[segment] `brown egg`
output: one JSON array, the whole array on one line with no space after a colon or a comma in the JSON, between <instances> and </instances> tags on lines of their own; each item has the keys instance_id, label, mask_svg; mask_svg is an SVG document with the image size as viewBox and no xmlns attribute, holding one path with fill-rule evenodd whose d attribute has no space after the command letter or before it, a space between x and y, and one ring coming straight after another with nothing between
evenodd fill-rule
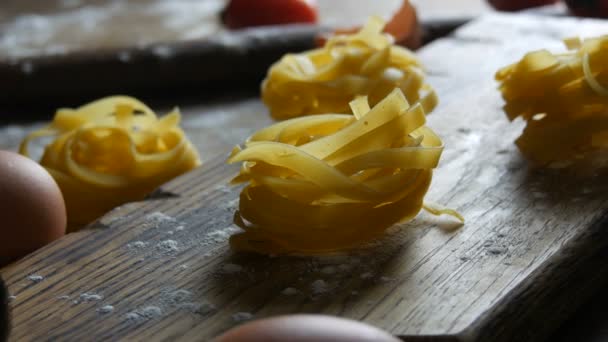
<instances>
[{"instance_id":1,"label":"brown egg","mask_svg":"<svg viewBox=\"0 0 608 342\"><path fill-rule=\"evenodd\" d=\"M66 210L61 191L51 176L44 168L34 161L18 154L6 151L0 151L0 267L37 249L64 235L66 226Z\"/></svg>"},{"instance_id":2,"label":"brown egg","mask_svg":"<svg viewBox=\"0 0 608 342\"><path fill-rule=\"evenodd\" d=\"M321 315L306 315L302 314L281 316L254 321L232 329L215 339L214 342L276 342L280 341L301 342L317 342L330 341L334 342L361 341L396 342L400 340L386 332L375 327L356 321L336 317Z\"/></svg>"}]
</instances>

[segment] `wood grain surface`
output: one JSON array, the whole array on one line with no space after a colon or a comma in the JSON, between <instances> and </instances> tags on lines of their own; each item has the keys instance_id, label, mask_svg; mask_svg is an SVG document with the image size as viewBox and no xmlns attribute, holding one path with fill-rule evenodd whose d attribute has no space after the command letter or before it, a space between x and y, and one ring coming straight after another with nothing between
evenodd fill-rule
<instances>
[{"instance_id":1,"label":"wood grain surface","mask_svg":"<svg viewBox=\"0 0 608 342\"><path fill-rule=\"evenodd\" d=\"M456 208L468 221L461 229L448 218L435 218L423 213L415 221L395 227L383 240L347 254L318 257L267 257L231 252L226 239L235 230L231 217L238 204L238 189L225 185L237 169L223 164L228 149L255 130L271 122L262 106L255 98L233 99L212 105L186 108L184 126L205 159L204 166L163 186L150 200L121 206L81 232L71 234L2 270L13 299L13 340L207 340L246 319L296 312L319 312L357 319L387 330L408 340L535 341L546 337L608 278L604 263L608 252L608 183L604 174L583 176L556 170L530 170L512 143L523 124L508 122L501 110L502 103L493 80L495 69L519 59L526 51L539 48L562 49L560 39L574 34L597 35L608 29L606 22L491 14L424 48L419 55L428 69L430 83L436 88L442 103L429 118L429 125L443 137L446 148L427 199Z\"/></svg>"}]
</instances>

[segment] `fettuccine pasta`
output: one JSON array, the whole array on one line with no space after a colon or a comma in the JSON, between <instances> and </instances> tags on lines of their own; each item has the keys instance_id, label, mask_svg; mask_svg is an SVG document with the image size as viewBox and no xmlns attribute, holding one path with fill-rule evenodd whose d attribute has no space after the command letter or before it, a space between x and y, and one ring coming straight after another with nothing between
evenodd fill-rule
<instances>
[{"instance_id":1,"label":"fettuccine pasta","mask_svg":"<svg viewBox=\"0 0 608 342\"><path fill-rule=\"evenodd\" d=\"M608 36L582 40L575 38L563 41L570 51L562 54L554 54L546 50L530 52L521 60L498 71L495 78L500 82L500 90L506 103L504 109L510 121L521 116L527 124L521 136L517 139L516 144L525 156L539 166L563 167L584 162L599 167L608 166L608 65L606 61L608 57Z\"/></svg>"},{"instance_id":2,"label":"fettuccine pasta","mask_svg":"<svg viewBox=\"0 0 608 342\"><path fill-rule=\"evenodd\" d=\"M59 185L66 202L69 230L74 230L90 222L116 206L128 202L142 199L160 185L185 172L200 165L200 159L196 150L179 127L180 112L176 109L159 119L149 107L134 98L123 96L113 96L96 101L75 109L59 109L50 125L28 135L21 144L20 153L29 157L28 146L32 140L44 137L53 137L53 141L46 146L40 164L47 169Z\"/></svg>"},{"instance_id":3,"label":"fettuccine pasta","mask_svg":"<svg viewBox=\"0 0 608 342\"><path fill-rule=\"evenodd\" d=\"M349 102L357 95L367 95L371 105L375 105L396 87L402 90L408 100L413 103L419 101L428 114L437 104L437 98L432 88L425 82L420 62L413 53L405 48L394 45L392 36L382 33L384 23L381 19L372 17L358 33L332 36L323 47L299 54L288 54L270 68L267 77L262 84L262 99L269 109L272 116L277 119L285 119L305 115L325 113L350 113Z\"/></svg>"},{"instance_id":4,"label":"fettuccine pasta","mask_svg":"<svg viewBox=\"0 0 608 342\"><path fill-rule=\"evenodd\" d=\"M266 253L283 253L292 252L313 253L333 251L351 247L377 237L395 223L410 220L424 207L424 197L431 182L433 168L438 164L443 148L440 138L426 126L425 112L420 102L410 106L400 89L396 89L370 110L367 97L359 97L350 103L352 114L327 114L290 119L270 126L255 133L246 142L244 148L236 147L228 163L243 162L240 174L234 179L234 183L245 182L249 183L240 194L239 210L235 215L235 222L246 232L232 236L230 243L235 249ZM452 210L428 207L433 214L450 214L462 220L461 216Z\"/></svg>"}]
</instances>

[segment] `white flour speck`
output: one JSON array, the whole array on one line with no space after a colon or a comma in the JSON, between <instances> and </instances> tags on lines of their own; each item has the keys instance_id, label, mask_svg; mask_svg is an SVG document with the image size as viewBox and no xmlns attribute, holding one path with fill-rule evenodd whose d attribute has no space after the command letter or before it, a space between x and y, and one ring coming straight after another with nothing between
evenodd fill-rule
<instances>
[{"instance_id":1,"label":"white flour speck","mask_svg":"<svg viewBox=\"0 0 608 342\"><path fill-rule=\"evenodd\" d=\"M157 247L162 250L166 252L176 252L179 250L177 241L173 240L164 240L157 244Z\"/></svg>"},{"instance_id":2,"label":"white flour speck","mask_svg":"<svg viewBox=\"0 0 608 342\"><path fill-rule=\"evenodd\" d=\"M176 226L175 231L180 232L178 231L182 231L184 230L184 226L182 225L177 227Z\"/></svg>"},{"instance_id":3,"label":"white flour speck","mask_svg":"<svg viewBox=\"0 0 608 342\"><path fill-rule=\"evenodd\" d=\"M103 299L103 297L97 294L89 293L82 293L79 298L83 302L95 301L99 301Z\"/></svg>"},{"instance_id":4,"label":"white flour speck","mask_svg":"<svg viewBox=\"0 0 608 342\"><path fill-rule=\"evenodd\" d=\"M8 301L11 302L15 300L16 300L17 297L13 295L9 296L8 297Z\"/></svg>"},{"instance_id":5,"label":"white flour speck","mask_svg":"<svg viewBox=\"0 0 608 342\"><path fill-rule=\"evenodd\" d=\"M204 315L209 313L215 310L215 306L209 303L201 303L190 302L186 303L182 303L176 306L179 308L190 312L195 314Z\"/></svg>"},{"instance_id":6,"label":"white flour speck","mask_svg":"<svg viewBox=\"0 0 608 342\"><path fill-rule=\"evenodd\" d=\"M175 304L182 303L188 301L192 298L193 295L191 291L181 289L180 290L176 290L172 292L168 293L167 298L170 304Z\"/></svg>"},{"instance_id":7,"label":"white flour speck","mask_svg":"<svg viewBox=\"0 0 608 342\"><path fill-rule=\"evenodd\" d=\"M312 293L315 294L322 294L328 291L328 287L327 283L323 280L321 279L317 279L319 280L315 280L311 285Z\"/></svg>"},{"instance_id":8,"label":"white flour speck","mask_svg":"<svg viewBox=\"0 0 608 342\"><path fill-rule=\"evenodd\" d=\"M226 274L233 274L241 272L243 269L243 267L239 265L230 263L226 264L222 267L222 272Z\"/></svg>"},{"instance_id":9,"label":"white flour speck","mask_svg":"<svg viewBox=\"0 0 608 342\"><path fill-rule=\"evenodd\" d=\"M114 307L111 305L106 305L97 309L96 311L101 314L108 314L114 311Z\"/></svg>"},{"instance_id":10,"label":"white flour speck","mask_svg":"<svg viewBox=\"0 0 608 342\"><path fill-rule=\"evenodd\" d=\"M299 292L296 288L290 287L286 288L280 293L287 296L290 296L298 294Z\"/></svg>"},{"instance_id":11,"label":"white flour speck","mask_svg":"<svg viewBox=\"0 0 608 342\"><path fill-rule=\"evenodd\" d=\"M187 269L189 266L187 264L183 264L179 266L178 265L178 269L183 270Z\"/></svg>"},{"instance_id":12,"label":"white flour speck","mask_svg":"<svg viewBox=\"0 0 608 342\"><path fill-rule=\"evenodd\" d=\"M125 320L133 322L138 323L151 319L159 317L162 315L162 309L157 306L148 306L139 310L127 313L125 316Z\"/></svg>"},{"instance_id":13,"label":"white flour speck","mask_svg":"<svg viewBox=\"0 0 608 342\"><path fill-rule=\"evenodd\" d=\"M253 316L251 313L247 312L239 312L237 313L232 315L232 317L233 321L237 322L241 322L250 320L254 317Z\"/></svg>"},{"instance_id":14,"label":"white flour speck","mask_svg":"<svg viewBox=\"0 0 608 342\"><path fill-rule=\"evenodd\" d=\"M146 242L140 241L135 241L128 244L127 245L128 248L137 248L139 249L144 248L148 245Z\"/></svg>"},{"instance_id":15,"label":"white flour speck","mask_svg":"<svg viewBox=\"0 0 608 342\"><path fill-rule=\"evenodd\" d=\"M27 279L33 282L38 283L45 279L44 278L44 277L40 275L35 275L35 274L27 277Z\"/></svg>"},{"instance_id":16,"label":"white flour speck","mask_svg":"<svg viewBox=\"0 0 608 342\"><path fill-rule=\"evenodd\" d=\"M228 227L230 228L217 230L206 235L205 240L210 241L208 242L222 243L228 240L233 233L239 230L232 227Z\"/></svg>"},{"instance_id":17,"label":"white flour speck","mask_svg":"<svg viewBox=\"0 0 608 342\"><path fill-rule=\"evenodd\" d=\"M176 219L172 217L161 212L154 212L145 216L146 221L148 222L161 224L164 223L172 223L176 222Z\"/></svg>"},{"instance_id":18,"label":"white flour speck","mask_svg":"<svg viewBox=\"0 0 608 342\"><path fill-rule=\"evenodd\" d=\"M61 295L63 296L58 296L57 299L60 300L69 300L70 298L70 297L66 295Z\"/></svg>"},{"instance_id":19,"label":"white flour speck","mask_svg":"<svg viewBox=\"0 0 608 342\"><path fill-rule=\"evenodd\" d=\"M175 53L175 51L173 51L173 49L168 46L162 45L157 45L159 46L154 46L152 49L152 53L158 57L162 59L168 59L172 57Z\"/></svg>"}]
</instances>

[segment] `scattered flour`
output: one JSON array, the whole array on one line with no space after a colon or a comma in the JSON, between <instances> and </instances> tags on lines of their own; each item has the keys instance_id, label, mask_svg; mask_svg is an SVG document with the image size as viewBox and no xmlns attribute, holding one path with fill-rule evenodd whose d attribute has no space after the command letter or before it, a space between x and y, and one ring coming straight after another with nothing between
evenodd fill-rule
<instances>
[{"instance_id":1,"label":"scattered flour","mask_svg":"<svg viewBox=\"0 0 608 342\"><path fill-rule=\"evenodd\" d=\"M174 308L187 311L191 313L202 315L207 314L215 309L215 306L205 301L200 302L194 301L194 294L190 291L182 289L169 289L161 291L161 303L159 303L161 307Z\"/></svg>"},{"instance_id":2,"label":"scattered flour","mask_svg":"<svg viewBox=\"0 0 608 342\"><path fill-rule=\"evenodd\" d=\"M35 274L28 276L27 279L33 282L38 283L45 279L44 278L44 277L40 275L36 275Z\"/></svg>"},{"instance_id":3,"label":"scattered flour","mask_svg":"<svg viewBox=\"0 0 608 342\"><path fill-rule=\"evenodd\" d=\"M156 211L145 216L145 219L147 223L158 224L156 225L171 223L176 223L177 221L176 219L172 217L161 212Z\"/></svg>"},{"instance_id":4,"label":"scattered flour","mask_svg":"<svg viewBox=\"0 0 608 342\"><path fill-rule=\"evenodd\" d=\"M226 228L217 230L213 232L207 234L204 238L204 243L208 244L215 243L223 243L227 241L230 237L233 234L239 231L240 231L240 229L232 226Z\"/></svg>"},{"instance_id":5,"label":"scattered flour","mask_svg":"<svg viewBox=\"0 0 608 342\"><path fill-rule=\"evenodd\" d=\"M164 240L157 244L157 247L162 250L162 251L172 253L170 252L175 252L179 251L178 244L178 242L174 240Z\"/></svg>"},{"instance_id":6,"label":"scattered flour","mask_svg":"<svg viewBox=\"0 0 608 342\"><path fill-rule=\"evenodd\" d=\"M135 241L128 244L127 245L128 248L137 248L139 249L147 247L148 244L146 242L140 241Z\"/></svg>"},{"instance_id":7,"label":"scattered flour","mask_svg":"<svg viewBox=\"0 0 608 342\"><path fill-rule=\"evenodd\" d=\"M1 26L3 33L0 37L0 51L8 57L15 58L43 55L51 55L60 51L66 53L75 50L90 49L102 44L101 48L117 48L135 45L144 46L169 41L180 41L203 38L222 30L218 13L225 7L225 0L153 0L141 2L137 1L101 1L90 5L90 1L74 0L59 0L63 10L54 14L27 14L16 16ZM119 28L129 22L137 22L138 26L124 32ZM172 53L167 55L163 51L162 56L170 57ZM98 27L108 28L103 30Z\"/></svg>"},{"instance_id":8,"label":"scattered flour","mask_svg":"<svg viewBox=\"0 0 608 342\"><path fill-rule=\"evenodd\" d=\"M126 320L131 322L138 323L159 317L164 313L161 308L157 306L148 306L141 309L127 313L125 316Z\"/></svg>"},{"instance_id":9,"label":"scattered flour","mask_svg":"<svg viewBox=\"0 0 608 342\"><path fill-rule=\"evenodd\" d=\"M239 312L237 313L232 315L232 317L233 321L238 322L242 322L250 320L254 317L253 316L251 313L247 312Z\"/></svg>"},{"instance_id":10,"label":"scattered flour","mask_svg":"<svg viewBox=\"0 0 608 342\"><path fill-rule=\"evenodd\" d=\"M159 45L152 48L152 53L161 59L169 59L176 53L173 49L168 46L164 45Z\"/></svg>"},{"instance_id":11,"label":"scattered flour","mask_svg":"<svg viewBox=\"0 0 608 342\"><path fill-rule=\"evenodd\" d=\"M189 266L187 264L183 264L179 266L178 265L178 269L183 270L187 269Z\"/></svg>"},{"instance_id":12,"label":"scattered flour","mask_svg":"<svg viewBox=\"0 0 608 342\"><path fill-rule=\"evenodd\" d=\"M70 298L70 297L66 295L61 295L63 296L58 296L57 299L60 300L69 300Z\"/></svg>"},{"instance_id":13,"label":"scattered flour","mask_svg":"<svg viewBox=\"0 0 608 342\"><path fill-rule=\"evenodd\" d=\"M325 293L328 291L328 287L327 282L321 279L318 279L311 283L311 289L313 294L317 295Z\"/></svg>"},{"instance_id":14,"label":"scattered flour","mask_svg":"<svg viewBox=\"0 0 608 342\"><path fill-rule=\"evenodd\" d=\"M79 297L82 302L99 301L103 299L104 298L100 295L91 293L82 293Z\"/></svg>"},{"instance_id":15,"label":"scattered flour","mask_svg":"<svg viewBox=\"0 0 608 342\"><path fill-rule=\"evenodd\" d=\"M106 305L97 309L96 311L101 314L108 314L113 312L114 311L114 307L111 305Z\"/></svg>"},{"instance_id":16,"label":"scattered flour","mask_svg":"<svg viewBox=\"0 0 608 342\"><path fill-rule=\"evenodd\" d=\"M193 295L191 291L185 290L179 289L181 290L176 290L168 293L166 296L170 304L177 304L182 303L188 301L190 301Z\"/></svg>"},{"instance_id":17,"label":"scattered flour","mask_svg":"<svg viewBox=\"0 0 608 342\"><path fill-rule=\"evenodd\" d=\"M201 303L190 302L186 303L182 303L177 305L178 308L181 309L188 311L192 313L201 315L205 315L215 310L216 308L215 306L209 303Z\"/></svg>"}]
</instances>

